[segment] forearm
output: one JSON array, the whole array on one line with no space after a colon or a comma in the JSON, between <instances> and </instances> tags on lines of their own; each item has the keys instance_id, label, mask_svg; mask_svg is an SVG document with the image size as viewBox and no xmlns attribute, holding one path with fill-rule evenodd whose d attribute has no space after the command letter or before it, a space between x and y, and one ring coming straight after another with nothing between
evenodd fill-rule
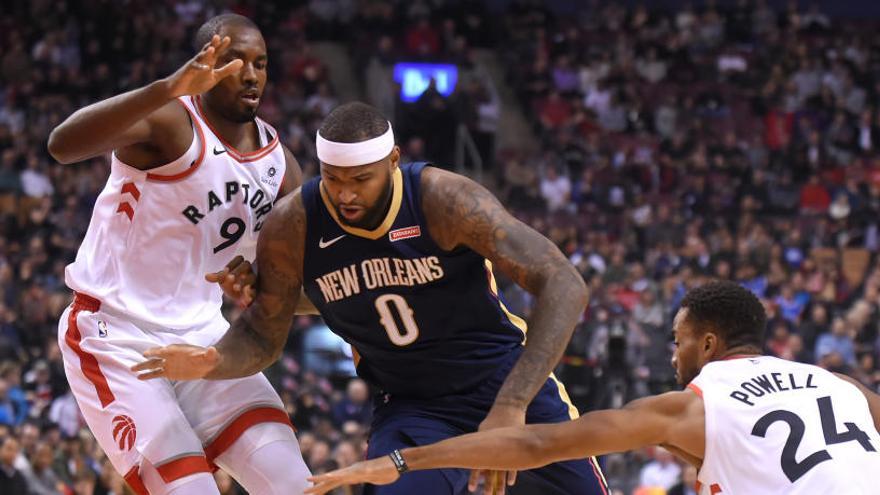
<instances>
[{"instance_id":1,"label":"forearm","mask_svg":"<svg viewBox=\"0 0 880 495\"><path fill-rule=\"evenodd\" d=\"M247 310L233 323L231 327L215 346L219 355L219 360L216 367L204 378L214 380L238 378L252 375L261 371L277 360L283 350L284 340L271 336L281 332L261 332L256 329L254 319L251 310ZM286 328L283 332L286 338Z\"/></svg>"},{"instance_id":2,"label":"forearm","mask_svg":"<svg viewBox=\"0 0 880 495\"><path fill-rule=\"evenodd\" d=\"M525 409L546 380L561 358L576 325L586 305L588 293L583 281L573 268L566 267L556 276L549 277L537 294L535 308L529 322L528 336L524 351L502 386L495 401L496 405L510 406Z\"/></svg>"},{"instance_id":3,"label":"forearm","mask_svg":"<svg viewBox=\"0 0 880 495\"><path fill-rule=\"evenodd\" d=\"M512 470L524 470L538 467L554 462L552 449L546 447L535 427L500 428L474 434L465 435L446 440L432 445L405 449L401 452L410 470L417 470L447 468Z\"/></svg>"},{"instance_id":4,"label":"forearm","mask_svg":"<svg viewBox=\"0 0 880 495\"><path fill-rule=\"evenodd\" d=\"M148 85L98 102L78 110L52 131L49 138L48 147L50 154L61 163L70 163L90 157L116 147L115 140L134 125L174 99L166 80L159 80Z\"/></svg>"},{"instance_id":5,"label":"forearm","mask_svg":"<svg viewBox=\"0 0 880 495\"><path fill-rule=\"evenodd\" d=\"M517 427L498 428L452 438L428 446L406 449L401 452L410 469L461 468L503 470L519 470L536 468L555 462L630 450L660 443L662 435L658 433L652 418L626 409L593 411L574 421L552 424L540 424Z\"/></svg>"}]
</instances>

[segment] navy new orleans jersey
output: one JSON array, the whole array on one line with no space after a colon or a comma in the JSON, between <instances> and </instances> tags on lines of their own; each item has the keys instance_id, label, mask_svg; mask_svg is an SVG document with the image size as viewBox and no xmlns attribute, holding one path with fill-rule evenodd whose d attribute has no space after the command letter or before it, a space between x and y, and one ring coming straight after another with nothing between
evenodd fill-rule
<instances>
[{"instance_id":1,"label":"navy new orleans jersey","mask_svg":"<svg viewBox=\"0 0 880 495\"><path fill-rule=\"evenodd\" d=\"M307 214L307 227L303 287L331 330L345 338L359 354L358 374L387 393L374 404L367 459L381 457L397 449L433 443L457 435L476 431L492 406L502 384L524 349L526 322L508 312L499 296L489 261L466 247L446 252L432 241L421 207L420 183L424 162L402 166L394 172L391 205L383 223L374 231L342 226L318 178L303 185L302 196ZM608 491L594 458L556 463L521 473L520 483L536 483L542 494L605 495ZM444 469L409 473L388 486L365 486L364 495L461 495L467 492L468 470ZM525 411L527 423L555 423L578 417L562 385L551 374Z\"/></svg>"},{"instance_id":2,"label":"navy new orleans jersey","mask_svg":"<svg viewBox=\"0 0 880 495\"><path fill-rule=\"evenodd\" d=\"M420 178L425 163L402 165L394 172L392 202L384 222L374 231L343 226L336 218L336 213L317 177L303 186L302 196L307 214L307 229L304 270L304 289L329 327L352 345L359 356L358 371L361 376L391 395L426 398L458 393L473 389L510 358L511 351L520 347L524 339L525 321L507 311L499 297L489 261L469 249L443 250L432 241L421 209Z\"/></svg>"}]
</instances>

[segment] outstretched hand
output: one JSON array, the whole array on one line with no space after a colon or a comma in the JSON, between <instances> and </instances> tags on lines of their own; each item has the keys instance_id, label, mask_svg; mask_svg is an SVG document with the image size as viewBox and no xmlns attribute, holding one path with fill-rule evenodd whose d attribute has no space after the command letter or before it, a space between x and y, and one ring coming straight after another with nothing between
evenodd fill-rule
<instances>
[{"instance_id":1,"label":"outstretched hand","mask_svg":"<svg viewBox=\"0 0 880 495\"><path fill-rule=\"evenodd\" d=\"M206 43L202 49L192 58L167 79L172 97L201 94L211 89L221 80L239 71L243 65L243 61L237 58L230 61L221 67L216 68L216 63L231 44L231 38L226 36L221 39L218 35L214 35L210 42Z\"/></svg>"},{"instance_id":2,"label":"outstretched hand","mask_svg":"<svg viewBox=\"0 0 880 495\"><path fill-rule=\"evenodd\" d=\"M146 380L158 378L166 378L172 380L191 380L202 379L216 367L220 359L219 354L215 347L205 347L183 344L176 344L163 347L151 348L142 354L148 359L130 368L133 372L138 373L138 379Z\"/></svg>"},{"instance_id":3,"label":"outstretched hand","mask_svg":"<svg viewBox=\"0 0 880 495\"><path fill-rule=\"evenodd\" d=\"M230 298L236 301L241 308L245 308L253 302L255 294L254 287L256 280L256 275L253 270L251 263L239 255L234 258L221 270L217 272L206 274L205 279L206 281L219 284L225 295Z\"/></svg>"},{"instance_id":4,"label":"outstretched hand","mask_svg":"<svg viewBox=\"0 0 880 495\"><path fill-rule=\"evenodd\" d=\"M366 483L381 485L392 483L400 477L391 459L387 455L376 459L359 462L345 468L310 477L307 479L313 483L312 487L306 489L304 493L310 495L317 495L324 494L339 486Z\"/></svg>"},{"instance_id":5,"label":"outstretched hand","mask_svg":"<svg viewBox=\"0 0 880 495\"><path fill-rule=\"evenodd\" d=\"M471 471L468 486L469 492L474 492L479 485L481 477L485 483L483 493L495 495L504 495L507 486L511 486L516 482L517 471L496 471L475 469ZM519 427L525 425L525 411L519 408L499 405L495 404L477 430L482 431L506 427Z\"/></svg>"}]
</instances>

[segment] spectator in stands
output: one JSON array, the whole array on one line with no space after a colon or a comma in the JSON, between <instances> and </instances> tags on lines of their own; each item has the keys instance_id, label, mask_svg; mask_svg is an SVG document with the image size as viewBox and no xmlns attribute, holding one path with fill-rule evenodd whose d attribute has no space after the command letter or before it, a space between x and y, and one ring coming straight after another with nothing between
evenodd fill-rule
<instances>
[{"instance_id":1,"label":"spectator in stands","mask_svg":"<svg viewBox=\"0 0 880 495\"><path fill-rule=\"evenodd\" d=\"M639 476L639 482L641 487L653 487L668 490L674 486L678 481L681 473L681 467L675 460L671 453L662 447L656 447L653 453L653 460L649 462L643 467Z\"/></svg>"},{"instance_id":2,"label":"spectator in stands","mask_svg":"<svg viewBox=\"0 0 880 495\"><path fill-rule=\"evenodd\" d=\"M830 332L823 333L818 338L816 344L815 357L821 363L833 355L837 357L832 357L830 362L837 363L839 358L847 367L854 367L856 363L855 346L846 321L843 317L837 316L832 320Z\"/></svg>"},{"instance_id":3,"label":"spectator in stands","mask_svg":"<svg viewBox=\"0 0 880 495\"><path fill-rule=\"evenodd\" d=\"M19 470L14 467L14 460L19 454L19 443L13 436L5 436L0 443L0 493L9 494L24 494L28 492L28 487L27 482L24 476Z\"/></svg>"},{"instance_id":4,"label":"spectator in stands","mask_svg":"<svg viewBox=\"0 0 880 495\"><path fill-rule=\"evenodd\" d=\"M368 424L372 416L372 406L369 400L369 391L366 383L362 380L357 378L351 380L348 384L345 396L333 406L333 419L336 426L340 428L347 422L352 421L361 424Z\"/></svg>"},{"instance_id":5,"label":"spectator in stands","mask_svg":"<svg viewBox=\"0 0 880 495\"><path fill-rule=\"evenodd\" d=\"M570 203L571 189L571 183L567 176L560 173L558 165L554 164L550 164L545 170L544 175L540 182L540 191L548 210L554 212L567 208Z\"/></svg>"},{"instance_id":6,"label":"spectator in stands","mask_svg":"<svg viewBox=\"0 0 880 495\"><path fill-rule=\"evenodd\" d=\"M62 495L58 488L61 483L52 468L53 455L54 455L52 448L48 443L40 442L35 446L33 455L31 459L31 469L29 473L26 477L29 490L31 495ZM112 467L109 471L113 472Z\"/></svg>"}]
</instances>

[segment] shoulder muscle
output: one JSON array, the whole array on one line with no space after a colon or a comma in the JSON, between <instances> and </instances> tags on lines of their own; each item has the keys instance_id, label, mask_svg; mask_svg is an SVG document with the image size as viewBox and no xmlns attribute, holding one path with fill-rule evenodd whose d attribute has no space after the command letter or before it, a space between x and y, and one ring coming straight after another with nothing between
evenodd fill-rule
<instances>
[{"instance_id":1,"label":"shoulder muscle","mask_svg":"<svg viewBox=\"0 0 880 495\"><path fill-rule=\"evenodd\" d=\"M285 196L301 186L302 184L302 170L296 158L286 145L281 144L284 153L286 164L284 177L279 192L279 197Z\"/></svg>"}]
</instances>

